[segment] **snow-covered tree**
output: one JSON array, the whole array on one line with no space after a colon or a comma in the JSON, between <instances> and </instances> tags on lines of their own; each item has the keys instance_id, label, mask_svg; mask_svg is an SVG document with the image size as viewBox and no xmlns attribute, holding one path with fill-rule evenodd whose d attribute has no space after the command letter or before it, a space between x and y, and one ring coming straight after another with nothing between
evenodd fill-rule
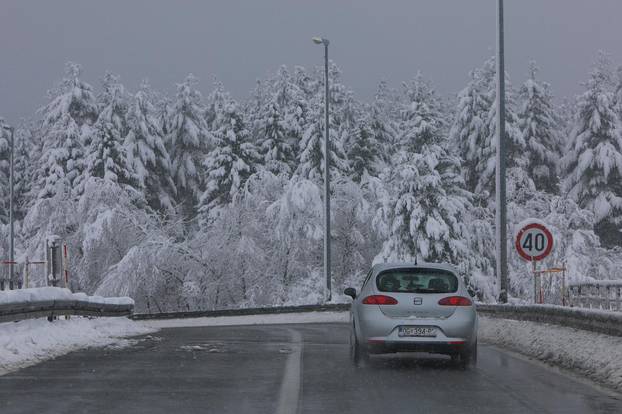
<instances>
[{"instance_id":1,"label":"snow-covered tree","mask_svg":"<svg viewBox=\"0 0 622 414\"><path fill-rule=\"evenodd\" d=\"M582 207L592 211L595 216L597 232L605 246L622 245L622 234L619 230L622 226L622 142L620 122L615 110L611 68L608 56L602 51L586 85L586 90L578 99L578 106L570 143L560 164L564 175L563 190Z\"/></svg>"},{"instance_id":2,"label":"snow-covered tree","mask_svg":"<svg viewBox=\"0 0 622 414\"><path fill-rule=\"evenodd\" d=\"M123 143L128 130L127 123L128 96L122 84L120 84L117 76L107 73L103 81L103 92L99 98L101 109L100 114L93 128L85 152L85 174L89 177L97 177L124 186L137 187L135 173L127 157L127 153Z\"/></svg>"},{"instance_id":3,"label":"snow-covered tree","mask_svg":"<svg viewBox=\"0 0 622 414\"><path fill-rule=\"evenodd\" d=\"M372 120L364 118L358 121L358 126L351 141L348 151L348 158L350 163L351 177L354 182L360 183L365 174L377 175L380 168L380 162L382 158L382 148L378 141L375 132L383 132L378 130L373 129L373 122L378 120Z\"/></svg>"},{"instance_id":4,"label":"snow-covered tree","mask_svg":"<svg viewBox=\"0 0 622 414\"><path fill-rule=\"evenodd\" d=\"M204 158L209 146L210 135L204 115L204 109L200 92L196 90L197 80L191 73L183 83L177 85L176 99L171 109L170 127L168 142L172 165L173 176L177 191L177 201L182 203L186 217L194 217L196 213L196 205L202 190L202 179L200 171L200 165Z\"/></svg>"},{"instance_id":5,"label":"snow-covered tree","mask_svg":"<svg viewBox=\"0 0 622 414\"><path fill-rule=\"evenodd\" d=\"M458 94L458 102L455 120L450 132L450 138L454 142L462 161L463 170L467 189L473 193L478 186L482 167L480 160L483 158L488 136L487 124L488 112L492 104L487 93L491 85L486 85L486 81L491 81L483 78L481 69L471 71L469 84Z\"/></svg>"},{"instance_id":6,"label":"snow-covered tree","mask_svg":"<svg viewBox=\"0 0 622 414\"><path fill-rule=\"evenodd\" d=\"M204 161L206 187L199 201L199 210L203 216L204 220L212 218L214 209L229 204L239 192L250 175L254 172L259 155L256 148L249 140L249 134L236 103L232 101L228 104L220 118L214 122L220 127L212 133L216 144L213 150L209 152Z\"/></svg>"},{"instance_id":7,"label":"snow-covered tree","mask_svg":"<svg viewBox=\"0 0 622 414\"><path fill-rule=\"evenodd\" d=\"M65 71L65 76L58 87L50 92L50 102L40 110L42 117L40 131L43 143L42 155L39 161L36 176L39 198L48 198L58 193L63 194L77 193L83 180L84 159L83 146L84 136L90 134L90 127L98 117L98 108L91 86L80 79L81 66L71 62L66 64Z\"/></svg>"},{"instance_id":8,"label":"snow-covered tree","mask_svg":"<svg viewBox=\"0 0 622 414\"><path fill-rule=\"evenodd\" d=\"M25 217L30 202L33 180L32 155L39 155L34 151L30 129L26 125L22 125L15 130L14 176L14 209L16 219L21 220Z\"/></svg>"},{"instance_id":9,"label":"snow-covered tree","mask_svg":"<svg viewBox=\"0 0 622 414\"><path fill-rule=\"evenodd\" d=\"M615 89L614 102L616 109L616 111L621 121L622 121L622 66L617 67L617 76Z\"/></svg>"},{"instance_id":10,"label":"snow-covered tree","mask_svg":"<svg viewBox=\"0 0 622 414\"><path fill-rule=\"evenodd\" d=\"M9 126L3 118L0 118L0 224L6 224L9 220L9 190L10 168L10 135Z\"/></svg>"},{"instance_id":11,"label":"snow-covered tree","mask_svg":"<svg viewBox=\"0 0 622 414\"><path fill-rule=\"evenodd\" d=\"M468 191L480 194L487 194L491 201L494 197L495 178L496 132L497 113L496 102L496 72L495 59L491 58L484 63L483 67L471 73L471 80L465 89L460 93L456 117L450 133L451 139L455 142L463 162L463 167ZM507 147L508 169L515 167L523 168L526 162L525 151L525 144L518 128L518 120L514 110L514 100L511 86L507 80L506 87L506 113L505 138Z\"/></svg>"},{"instance_id":12,"label":"snow-covered tree","mask_svg":"<svg viewBox=\"0 0 622 414\"><path fill-rule=\"evenodd\" d=\"M392 178L395 188L394 197L384 206L389 210L385 213L389 220L389 233L379 256L385 261L396 260L406 261L418 259L422 261L453 263L460 267L464 266L464 259L468 253L466 213L470 206L469 193L462 189L464 184L457 168L458 163L456 159L446 154L439 145L425 145L421 154L401 152L396 158L397 167Z\"/></svg>"},{"instance_id":13,"label":"snow-covered tree","mask_svg":"<svg viewBox=\"0 0 622 414\"><path fill-rule=\"evenodd\" d=\"M376 140L382 149L383 156L383 160L388 162L398 149L397 140L398 135L397 130L397 126L399 122L399 100L395 93L388 88L387 84L383 81L379 85L373 101L368 110L369 116L369 125Z\"/></svg>"},{"instance_id":14,"label":"snow-covered tree","mask_svg":"<svg viewBox=\"0 0 622 414\"><path fill-rule=\"evenodd\" d=\"M558 150L560 143L559 133L560 127L553 109L552 98L548 84L539 82L536 78L538 69L533 61L530 67L530 77L522 86L520 90L521 107L519 114L519 126L527 149L528 161L526 171L534 182L537 189L556 194L559 181L557 174L557 164L560 157Z\"/></svg>"},{"instance_id":15,"label":"snow-covered tree","mask_svg":"<svg viewBox=\"0 0 622 414\"><path fill-rule=\"evenodd\" d=\"M405 98L404 108L402 112L402 118L399 129L400 133L398 140L398 144L401 150L408 152L420 152L424 145L439 144L443 139L441 132L445 121L444 121L440 106L440 102L434 90L419 72L413 80L403 85Z\"/></svg>"},{"instance_id":16,"label":"snow-covered tree","mask_svg":"<svg viewBox=\"0 0 622 414\"><path fill-rule=\"evenodd\" d=\"M268 106L262 115L262 119L257 121L258 127L257 145L259 151L263 158L263 163L266 169L277 175L282 174L290 176L296 163L295 143L296 138L291 138L289 134L291 131L288 127L286 122L282 117L280 108L277 102L272 101Z\"/></svg>"},{"instance_id":17,"label":"snow-covered tree","mask_svg":"<svg viewBox=\"0 0 622 414\"><path fill-rule=\"evenodd\" d=\"M325 147L324 110L323 99L318 95L311 105L309 116L309 123L302 137L300 145L300 151L298 155L298 163L297 174L318 184L323 182L323 177L325 165L324 151ZM331 111L329 115L329 142L330 170L332 176L346 175L349 167L343 149L342 144L345 139L344 132L335 112Z\"/></svg>"},{"instance_id":18,"label":"snow-covered tree","mask_svg":"<svg viewBox=\"0 0 622 414\"><path fill-rule=\"evenodd\" d=\"M206 99L205 119L206 119L208 129L211 131L218 129L218 125L215 124L218 118L222 117L222 113L224 112L226 107L231 100L232 99L230 95L224 88L223 83L215 81L213 90L209 94Z\"/></svg>"},{"instance_id":19,"label":"snow-covered tree","mask_svg":"<svg viewBox=\"0 0 622 414\"><path fill-rule=\"evenodd\" d=\"M127 153L128 161L136 175L138 187L143 190L146 199L151 207L160 210L172 210L175 193L175 185L172 178L171 163L165 144L163 131L157 117L156 109L150 100L151 88L147 82L143 81L139 90L130 101L127 116L128 132L124 140Z\"/></svg>"}]
</instances>

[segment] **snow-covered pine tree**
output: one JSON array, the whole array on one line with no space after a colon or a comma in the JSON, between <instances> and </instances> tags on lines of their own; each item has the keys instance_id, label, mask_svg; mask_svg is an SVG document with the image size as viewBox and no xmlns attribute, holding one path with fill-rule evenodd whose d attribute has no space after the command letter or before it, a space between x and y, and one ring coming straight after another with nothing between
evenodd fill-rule
<instances>
[{"instance_id":1,"label":"snow-covered pine tree","mask_svg":"<svg viewBox=\"0 0 622 414\"><path fill-rule=\"evenodd\" d=\"M302 137L300 145L300 151L298 155L298 166L296 174L317 184L323 183L324 179L323 177L325 165L324 152L324 146L325 138L323 100L320 95L315 98L310 107L309 123ZM336 178L340 175L347 175L349 168L342 146L344 140L343 131L335 113L331 111L329 115L329 144L331 172L331 176Z\"/></svg>"},{"instance_id":2,"label":"snow-covered pine tree","mask_svg":"<svg viewBox=\"0 0 622 414\"><path fill-rule=\"evenodd\" d=\"M323 87L317 88L316 93L309 103L309 114L304 132L299 147L297 174L318 184L323 182L324 166L324 146L325 130L324 125L325 121L324 106L325 93ZM345 88L340 82L340 69L331 61L329 67L329 97L330 101L329 126L329 137L331 172L335 178L341 175L347 175L349 167L343 148L350 132L344 119L344 104L347 92ZM323 76L319 84L324 85Z\"/></svg>"},{"instance_id":3,"label":"snow-covered pine tree","mask_svg":"<svg viewBox=\"0 0 622 414\"><path fill-rule=\"evenodd\" d=\"M281 65L272 83L271 90L273 91L272 100L278 105L283 123L285 131L286 138L293 151L297 154L302 136L306 125L309 111L305 93L300 87L295 84L286 67ZM297 162L295 158L291 164L292 171L297 168Z\"/></svg>"},{"instance_id":4,"label":"snow-covered pine tree","mask_svg":"<svg viewBox=\"0 0 622 414\"><path fill-rule=\"evenodd\" d=\"M171 116L169 128L168 149L171 157L174 182L177 190L177 201L182 204L183 214L188 218L196 217L196 205L203 188L200 170L200 165L209 147L210 141L210 134L206 120L204 116L205 110L203 106L201 93L196 89L198 81L191 73L182 83L177 85L176 99L171 109Z\"/></svg>"},{"instance_id":5,"label":"snow-covered pine tree","mask_svg":"<svg viewBox=\"0 0 622 414\"><path fill-rule=\"evenodd\" d=\"M596 224L595 229L605 246L622 246L622 163L622 140L619 120L615 110L611 65L609 58L605 53L601 52L586 84L586 91L579 96L573 131L567 151L561 162L561 167L564 174L563 190L583 208L590 210L594 213Z\"/></svg>"},{"instance_id":6,"label":"snow-covered pine tree","mask_svg":"<svg viewBox=\"0 0 622 414\"><path fill-rule=\"evenodd\" d=\"M9 125L4 119L0 117L0 224L7 224L9 220L9 190L10 168L10 138Z\"/></svg>"},{"instance_id":7,"label":"snow-covered pine tree","mask_svg":"<svg viewBox=\"0 0 622 414\"><path fill-rule=\"evenodd\" d=\"M230 203L241 190L248 178L255 170L259 155L256 148L249 140L249 134L236 103L231 100L226 106L223 113L219 115L214 123L220 126L212 133L216 144L214 149L210 151L203 163L205 170L206 189L200 197L199 208L203 222L210 222L218 208Z\"/></svg>"},{"instance_id":8,"label":"snow-covered pine tree","mask_svg":"<svg viewBox=\"0 0 622 414\"><path fill-rule=\"evenodd\" d=\"M90 127L98 117L98 110L94 94L91 86L80 79L81 65L70 62L65 65L65 76L58 87L49 93L50 102L40 110L42 117L40 132L43 145L41 157L38 162L36 177L39 198L50 198L57 194L78 194L83 178L84 161L83 145L84 135L90 134Z\"/></svg>"},{"instance_id":9,"label":"snow-covered pine tree","mask_svg":"<svg viewBox=\"0 0 622 414\"><path fill-rule=\"evenodd\" d=\"M267 107L263 113L262 118L258 123L258 135L256 138L258 150L262 157L264 166L266 169L276 175L284 174L289 177L294 169L296 156L294 142L289 136L286 122L282 117L280 108L277 102L273 101Z\"/></svg>"},{"instance_id":10,"label":"snow-covered pine tree","mask_svg":"<svg viewBox=\"0 0 622 414\"><path fill-rule=\"evenodd\" d=\"M231 100L230 94L225 89L221 82L215 81L213 89L207 97L206 102L205 117L209 131L213 131L219 128L215 123L225 110L225 108Z\"/></svg>"},{"instance_id":11,"label":"snow-covered pine tree","mask_svg":"<svg viewBox=\"0 0 622 414\"><path fill-rule=\"evenodd\" d=\"M458 94L458 101L456 115L453 125L450 131L450 140L455 143L455 147L462 160L463 172L467 189L474 193L478 185L480 173L480 159L482 158L488 135L487 124L488 110L492 104L489 100L489 96L485 93L489 88L483 76L481 69L476 69L470 72L470 80L466 87Z\"/></svg>"},{"instance_id":12,"label":"snow-covered pine tree","mask_svg":"<svg viewBox=\"0 0 622 414\"><path fill-rule=\"evenodd\" d=\"M622 123L622 66L617 67L617 80L615 90L614 102L618 116Z\"/></svg>"},{"instance_id":13,"label":"snow-covered pine tree","mask_svg":"<svg viewBox=\"0 0 622 414\"><path fill-rule=\"evenodd\" d=\"M403 84L405 97L399 129L400 133L398 140L398 145L400 149L406 152L421 152L424 145L438 144L442 141L441 133L444 123L439 100L434 90L429 83L425 80L419 71L414 79L407 83Z\"/></svg>"},{"instance_id":14,"label":"snow-covered pine tree","mask_svg":"<svg viewBox=\"0 0 622 414\"><path fill-rule=\"evenodd\" d=\"M451 139L455 142L463 162L463 167L468 191L488 196L489 201L494 200L496 139L496 67L494 57L486 61L483 67L471 73L471 80L467 86L459 95L459 100L455 120L450 132ZM518 167L523 168L526 163L525 150L525 145L517 125L517 117L514 111L514 99L511 86L506 77L506 136L508 160L508 168Z\"/></svg>"},{"instance_id":15,"label":"snow-covered pine tree","mask_svg":"<svg viewBox=\"0 0 622 414\"><path fill-rule=\"evenodd\" d=\"M263 125L265 110L271 100L269 89L269 81L257 79L255 85L254 89L249 100L243 104L242 109L251 140L254 142L258 139L261 133L260 130Z\"/></svg>"},{"instance_id":16,"label":"snow-covered pine tree","mask_svg":"<svg viewBox=\"0 0 622 414\"><path fill-rule=\"evenodd\" d=\"M371 118L368 114L368 117L360 119L356 130L352 137L348 152L348 159L350 163L351 177L354 182L359 183L365 174L377 176L380 169L380 163L382 159L382 147L377 140L377 133L381 134L385 131L381 130L383 126L377 118ZM374 126L379 129L374 130Z\"/></svg>"},{"instance_id":17,"label":"snow-covered pine tree","mask_svg":"<svg viewBox=\"0 0 622 414\"><path fill-rule=\"evenodd\" d=\"M518 117L516 113L516 105L515 94L509 77L506 73L505 108L505 133L508 179L514 179L513 188L525 188L533 185L527 171L527 164L526 145L519 128ZM496 70L495 59L491 58L486 66L487 79L493 79L487 83L491 86L488 92L489 100L492 104L488 114L488 133L486 153L487 157L483 163L485 167L476 192L480 194L486 192L491 195L490 201L494 200L495 188L495 175L497 128L496 81ZM507 196L512 197L511 191Z\"/></svg>"},{"instance_id":18,"label":"snow-covered pine tree","mask_svg":"<svg viewBox=\"0 0 622 414\"><path fill-rule=\"evenodd\" d=\"M323 82L320 77L312 77L303 67L299 66L294 66L294 72L292 78L293 83L303 94L306 102L309 102L320 92L323 85Z\"/></svg>"},{"instance_id":19,"label":"snow-covered pine tree","mask_svg":"<svg viewBox=\"0 0 622 414\"><path fill-rule=\"evenodd\" d=\"M85 174L89 177L96 177L127 187L137 188L136 176L128 160L126 149L123 144L128 131L127 124L128 96L118 77L110 73L106 73L103 80L103 91L99 98L99 102L101 109L98 119L92 129L92 133L85 151Z\"/></svg>"},{"instance_id":20,"label":"snow-covered pine tree","mask_svg":"<svg viewBox=\"0 0 622 414\"><path fill-rule=\"evenodd\" d=\"M30 130L27 125L22 124L15 132L14 175L15 173L14 187L15 219L22 220L26 215L30 201L33 181L33 172L31 160L31 154L37 154L32 145L32 138Z\"/></svg>"},{"instance_id":21,"label":"snow-covered pine tree","mask_svg":"<svg viewBox=\"0 0 622 414\"><path fill-rule=\"evenodd\" d=\"M469 193L463 189L464 185L463 180L459 173L457 158L451 157L438 145L423 145L422 153L407 153L401 150L395 158L396 166L392 179L395 197L393 202L388 203L389 234L378 257L385 261L394 260L407 261L417 259L424 261L454 263L464 271L468 270L468 263L465 259L468 255L467 212L470 208Z\"/></svg>"},{"instance_id":22,"label":"snow-covered pine tree","mask_svg":"<svg viewBox=\"0 0 622 414\"><path fill-rule=\"evenodd\" d=\"M559 180L557 174L557 165L560 155L558 151L560 140L558 132L560 128L553 107L549 85L536 79L538 69L534 61L530 63L530 77L522 86L520 90L521 107L519 113L519 127L526 146L528 157L526 171L533 181L537 189L555 194L558 190Z\"/></svg>"},{"instance_id":23,"label":"snow-covered pine tree","mask_svg":"<svg viewBox=\"0 0 622 414\"><path fill-rule=\"evenodd\" d=\"M165 146L164 134L157 116L157 112L151 100L152 93L149 83L143 80L139 90L130 101L127 116L128 133L125 137L124 143L127 151L128 161L136 174L138 185L142 190L149 205L153 208L160 211L172 211L175 192L175 186L172 176L170 156Z\"/></svg>"}]
</instances>

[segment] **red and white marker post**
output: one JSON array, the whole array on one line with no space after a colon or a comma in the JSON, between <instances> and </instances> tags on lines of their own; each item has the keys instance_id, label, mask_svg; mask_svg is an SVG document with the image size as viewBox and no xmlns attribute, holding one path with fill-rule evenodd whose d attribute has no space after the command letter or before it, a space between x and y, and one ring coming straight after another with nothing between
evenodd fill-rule
<instances>
[{"instance_id":1,"label":"red and white marker post","mask_svg":"<svg viewBox=\"0 0 622 414\"><path fill-rule=\"evenodd\" d=\"M534 220L533 222L526 222L518 231L515 238L515 247L519 255L524 259L532 263L532 269L534 276L534 303L543 303L543 295L541 277L536 267L536 262L544 259L551 253L554 243L554 239L550 230L543 224Z\"/></svg>"}]
</instances>

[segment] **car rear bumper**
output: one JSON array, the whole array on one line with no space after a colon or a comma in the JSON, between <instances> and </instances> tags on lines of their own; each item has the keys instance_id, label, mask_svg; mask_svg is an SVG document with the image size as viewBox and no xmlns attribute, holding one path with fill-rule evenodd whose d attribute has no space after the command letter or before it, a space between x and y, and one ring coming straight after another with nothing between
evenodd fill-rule
<instances>
[{"instance_id":1,"label":"car rear bumper","mask_svg":"<svg viewBox=\"0 0 622 414\"><path fill-rule=\"evenodd\" d=\"M468 349L469 345L467 341L451 341L447 342L443 341L411 342L405 341L392 341L370 340L367 344L367 351L372 354L376 354L402 352L422 352L444 354L450 355L460 353Z\"/></svg>"},{"instance_id":2,"label":"car rear bumper","mask_svg":"<svg viewBox=\"0 0 622 414\"><path fill-rule=\"evenodd\" d=\"M395 318L386 316L378 309L371 306L359 313L354 325L358 324L357 335L359 343L369 348L370 352L377 350L385 350L385 352L415 351L428 352L443 351L439 353L455 353L457 349L471 346L475 343L477 335L477 315L474 309L470 308L457 309L450 317L442 319L430 318ZM437 328L436 337L405 337L399 336L399 326L428 326Z\"/></svg>"}]
</instances>

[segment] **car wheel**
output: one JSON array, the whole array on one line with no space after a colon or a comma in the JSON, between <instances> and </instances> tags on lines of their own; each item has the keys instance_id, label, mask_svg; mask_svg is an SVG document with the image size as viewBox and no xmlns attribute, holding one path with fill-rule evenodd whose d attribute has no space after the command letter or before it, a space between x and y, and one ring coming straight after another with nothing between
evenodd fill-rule
<instances>
[{"instance_id":1,"label":"car wheel","mask_svg":"<svg viewBox=\"0 0 622 414\"><path fill-rule=\"evenodd\" d=\"M452 357L452 361L455 361L463 368L475 366L477 362L477 349L478 351L477 340L473 345L464 351Z\"/></svg>"},{"instance_id":2,"label":"car wheel","mask_svg":"<svg viewBox=\"0 0 622 414\"><path fill-rule=\"evenodd\" d=\"M353 365L358 367L363 366L366 364L369 358L368 354L366 350L362 348L357 340L354 325L351 330L350 339L350 359Z\"/></svg>"}]
</instances>

